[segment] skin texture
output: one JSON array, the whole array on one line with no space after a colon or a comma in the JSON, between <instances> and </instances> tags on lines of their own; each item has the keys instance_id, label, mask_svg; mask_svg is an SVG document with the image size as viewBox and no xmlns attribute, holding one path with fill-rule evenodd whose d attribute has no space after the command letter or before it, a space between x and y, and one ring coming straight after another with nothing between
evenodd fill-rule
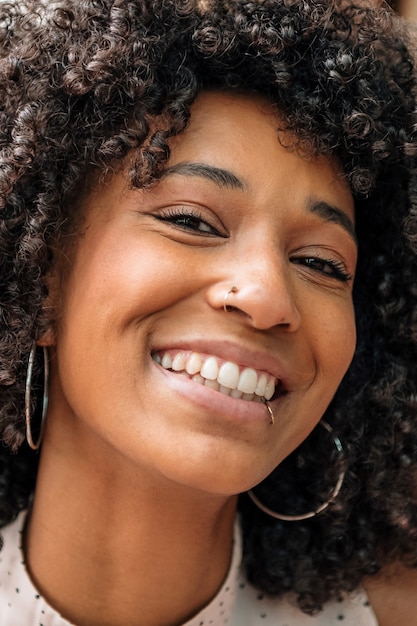
<instances>
[{"instance_id":1,"label":"skin texture","mask_svg":"<svg viewBox=\"0 0 417 626\"><path fill-rule=\"evenodd\" d=\"M417 625L417 620L415 606L415 599L417 591L417 573L415 569L406 569L400 564L394 563L384 569L378 576L368 579L364 585L368 596L377 618L379 626L395 626L398 624L406 624L412 626Z\"/></svg>"},{"instance_id":2,"label":"skin texture","mask_svg":"<svg viewBox=\"0 0 417 626\"><path fill-rule=\"evenodd\" d=\"M37 585L54 606L80 626L135 624L139 608L147 626L179 623L194 613L215 594L227 570L237 494L257 484L306 437L320 419L350 363L356 345L351 278L342 280L332 263L353 277L357 252L353 232L354 208L351 194L335 160L304 158L276 141L280 119L265 100L214 92L200 95L191 109L191 122L185 133L172 142L172 155L161 181L145 191L129 188L124 170L94 188L80 206L80 232L75 246L58 261L50 277L50 302L57 314L56 328L42 337L51 354L50 403L34 505L26 537L27 564ZM284 381L285 393L270 402L277 422L273 427L263 404L232 399L162 369L150 356L156 351L172 348L192 349L270 372ZM229 171L227 185L200 170L183 170L186 162ZM227 314L223 310L224 296L233 284L239 286L228 302L234 308ZM99 599L95 594L98 574L102 588Z\"/></svg>"},{"instance_id":3,"label":"skin texture","mask_svg":"<svg viewBox=\"0 0 417 626\"><path fill-rule=\"evenodd\" d=\"M417 20L417 6L414 0L398 0L395 5L399 13L405 17L413 20Z\"/></svg>"}]
</instances>

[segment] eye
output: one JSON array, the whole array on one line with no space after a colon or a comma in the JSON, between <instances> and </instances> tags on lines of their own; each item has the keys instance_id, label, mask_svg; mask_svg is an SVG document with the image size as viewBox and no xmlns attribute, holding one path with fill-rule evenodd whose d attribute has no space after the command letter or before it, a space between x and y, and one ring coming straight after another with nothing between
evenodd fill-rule
<instances>
[{"instance_id":1,"label":"eye","mask_svg":"<svg viewBox=\"0 0 417 626\"><path fill-rule=\"evenodd\" d=\"M353 276L348 272L345 266L342 262L335 260L309 256L307 257L293 257L291 260L292 263L304 266L305 267L321 274L342 282L346 283L352 280Z\"/></svg>"},{"instance_id":2,"label":"eye","mask_svg":"<svg viewBox=\"0 0 417 626\"><path fill-rule=\"evenodd\" d=\"M200 214L198 210L184 207L179 208L178 207L165 209L163 212L156 216L160 221L167 222L180 229L201 235L217 236L224 237L227 236L223 233L222 233L204 217Z\"/></svg>"}]
</instances>

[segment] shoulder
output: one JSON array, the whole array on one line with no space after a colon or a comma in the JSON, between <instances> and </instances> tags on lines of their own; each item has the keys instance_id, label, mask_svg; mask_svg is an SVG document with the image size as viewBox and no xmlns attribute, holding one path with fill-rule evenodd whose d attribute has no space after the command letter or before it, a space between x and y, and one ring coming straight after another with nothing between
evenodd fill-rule
<instances>
[{"instance_id":1,"label":"shoulder","mask_svg":"<svg viewBox=\"0 0 417 626\"><path fill-rule=\"evenodd\" d=\"M16 619L22 619L26 616L21 613L21 598L26 596L28 583L27 577L25 574L25 568L22 547L23 529L25 521L25 513L21 513L14 522L5 527L0 529L1 544L0 557L0 624L17 624Z\"/></svg>"},{"instance_id":2,"label":"shoulder","mask_svg":"<svg viewBox=\"0 0 417 626\"><path fill-rule=\"evenodd\" d=\"M48 626L72 626L57 613L47 604L33 584L27 572L22 548L23 534L26 518L26 511L19 515L15 521L0 530L0 536L2 540L2 546L0 550L0 625L5 626L17 626L37 624L44 624Z\"/></svg>"},{"instance_id":3,"label":"shoulder","mask_svg":"<svg viewBox=\"0 0 417 626\"><path fill-rule=\"evenodd\" d=\"M22 545L22 532L25 521L26 513L21 513L13 522L2 528L0 528L0 578L1 588L4 588L4 581L6 577L12 575L10 574L23 564L23 554L21 549Z\"/></svg>"},{"instance_id":4,"label":"shoulder","mask_svg":"<svg viewBox=\"0 0 417 626\"><path fill-rule=\"evenodd\" d=\"M392 563L384 568L377 576L369 579L365 582L366 591L371 601L378 619L379 626L388 626L395 623L402 624L416 624L416 614L417 576L417 568L408 568L398 563Z\"/></svg>"},{"instance_id":5,"label":"shoulder","mask_svg":"<svg viewBox=\"0 0 417 626\"><path fill-rule=\"evenodd\" d=\"M333 626L338 623L342 623L346 626L379 626L365 591L360 590L353 595L345 597L340 601L327 604L321 612L312 617L302 612L291 597L277 598L270 598L255 589L241 578L237 594L234 619L231 626Z\"/></svg>"}]
</instances>

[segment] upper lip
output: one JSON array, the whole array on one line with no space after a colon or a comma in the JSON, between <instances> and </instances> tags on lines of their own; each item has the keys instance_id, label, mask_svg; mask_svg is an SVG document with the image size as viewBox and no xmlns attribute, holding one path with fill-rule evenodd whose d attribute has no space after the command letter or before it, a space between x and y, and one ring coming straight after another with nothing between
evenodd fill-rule
<instances>
[{"instance_id":1,"label":"upper lip","mask_svg":"<svg viewBox=\"0 0 417 626\"><path fill-rule=\"evenodd\" d=\"M242 367L263 371L269 374L275 378L286 391L291 387L291 374L287 365L281 360L267 351L259 350L255 350L245 347L240 343L235 343L229 339L221 340L207 340L199 338L193 339L188 338L186 339L173 339L168 343L164 343L153 348L152 353L172 350L176 349L201 353L215 356L225 361L230 361L235 363Z\"/></svg>"}]
</instances>

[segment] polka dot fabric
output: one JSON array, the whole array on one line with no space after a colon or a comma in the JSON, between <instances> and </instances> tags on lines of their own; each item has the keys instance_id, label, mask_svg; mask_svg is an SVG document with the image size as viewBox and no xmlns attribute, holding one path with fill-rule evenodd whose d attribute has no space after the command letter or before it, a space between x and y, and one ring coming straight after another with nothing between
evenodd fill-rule
<instances>
[{"instance_id":1,"label":"polka dot fabric","mask_svg":"<svg viewBox=\"0 0 417 626\"><path fill-rule=\"evenodd\" d=\"M241 548L240 530L237 523L232 561L228 575L220 591L210 604L183 626L334 626L338 624L342 626L378 626L375 616L364 593L360 592L355 597L347 598L340 602L329 604L318 616L310 617L300 612L289 599L279 600L268 598L252 587L246 582L240 570ZM45 601L35 588L25 568L22 547L22 532L26 514L22 513L14 523L2 530L3 546L0 552L0 626L75 626L63 618L51 607ZM137 624L141 624L139 615Z\"/></svg>"},{"instance_id":2,"label":"polka dot fabric","mask_svg":"<svg viewBox=\"0 0 417 626\"><path fill-rule=\"evenodd\" d=\"M0 531L3 541L3 546L0 552L0 626L73 626L65 620L45 602L33 585L25 568L22 546L22 532L26 514L22 513L13 524Z\"/></svg>"},{"instance_id":3,"label":"polka dot fabric","mask_svg":"<svg viewBox=\"0 0 417 626\"><path fill-rule=\"evenodd\" d=\"M363 591L342 601L328 604L321 613L313 617L307 615L301 612L289 598L279 600L266 597L247 583L242 578L240 582L236 598L235 610L233 615L232 626L338 626L378 626L376 618Z\"/></svg>"}]
</instances>

